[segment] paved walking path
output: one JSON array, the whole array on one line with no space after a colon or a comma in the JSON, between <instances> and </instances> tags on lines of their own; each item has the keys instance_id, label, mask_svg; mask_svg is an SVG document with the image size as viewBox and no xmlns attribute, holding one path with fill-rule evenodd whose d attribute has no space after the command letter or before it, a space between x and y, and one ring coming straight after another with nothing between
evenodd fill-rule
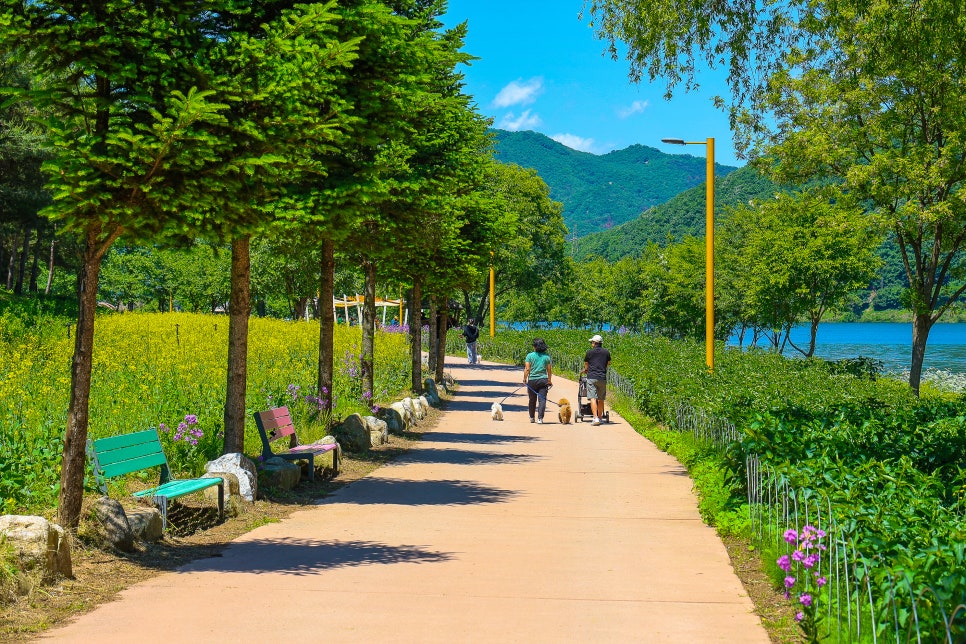
<instances>
[{"instance_id":1,"label":"paved walking path","mask_svg":"<svg viewBox=\"0 0 966 644\"><path fill-rule=\"evenodd\" d=\"M128 589L114 601L45 636L51 640L85 642L368 642L439 643L476 642L769 642L715 532L700 521L687 473L675 460L655 448L612 411L610 425L556 424L556 405L549 405L546 425L528 423L525 389L504 401L505 422L491 421L489 407L521 385L522 369L498 365L468 366L455 360L451 370L462 387L437 427L406 456L280 523L263 526L238 539L218 557L201 560ZM566 397L576 406L577 384L556 377L550 398Z\"/></svg>"}]
</instances>

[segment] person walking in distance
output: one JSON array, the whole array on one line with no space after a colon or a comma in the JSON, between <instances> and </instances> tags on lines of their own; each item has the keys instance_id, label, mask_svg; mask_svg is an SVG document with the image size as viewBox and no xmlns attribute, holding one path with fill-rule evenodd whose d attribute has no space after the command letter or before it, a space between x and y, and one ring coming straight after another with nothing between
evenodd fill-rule
<instances>
[{"instance_id":1,"label":"person walking in distance","mask_svg":"<svg viewBox=\"0 0 966 644\"><path fill-rule=\"evenodd\" d=\"M585 374L587 378L587 393L593 415L592 425L599 425L604 417L604 403L606 396L606 383L607 373L611 360L611 353L602 347L603 339L599 334L590 338L592 348L585 353L584 364L581 374Z\"/></svg>"},{"instance_id":2,"label":"person walking in distance","mask_svg":"<svg viewBox=\"0 0 966 644\"><path fill-rule=\"evenodd\" d=\"M528 407L530 422L542 424L546 406L547 396L552 383L552 362L545 341L541 338L537 338L533 340L533 350L525 357L524 383L527 387L529 400Z\"/></svg>"},{"instance_id":3,"label":"person walking in distance","mask_svg":"<svg viewBox=\"0 0 966 644\"><path fill-rule=\"evenodd\" d=\"M479 335L479 330L475 323L474 319L470 318L461 333L466 342L467 357L469 364L478 364L479 358L477 348L477 342Z\"/></svg>"}]
</instances>

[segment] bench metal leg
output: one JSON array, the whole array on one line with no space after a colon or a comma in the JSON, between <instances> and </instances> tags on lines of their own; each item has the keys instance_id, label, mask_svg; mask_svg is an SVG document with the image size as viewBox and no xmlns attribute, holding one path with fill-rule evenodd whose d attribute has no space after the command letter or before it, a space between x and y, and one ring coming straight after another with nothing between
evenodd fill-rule
<instances>
[{"instance_id":1,"label":"bench metal leg","mask_svg":"<svg viewBox=\"0 0 966 644\"><path fill-rule=\"evenodd\" d=\"M162 520L163 531L166 531L167 525L167 506L168 498L165 496L153 496L152 501L158 508L160 512Z\"/></svg>"},{"instance_id":2,"label":"bench metal leg","mask_svg":"<svg viewBox=\"0 0 966 644\"><path fill-rule=\"evenodd\" d=\"M314 481L314 454L309 454L309 482Z\"/></svg>"},{"instance_id":3,"label":"bench metal leg","mask_svg":"<svg viewBox=\"0 0 966 644\"><path fill-rule=\"evenodd\" d=\"M224 521L224 484L223 482L218 485L218 498L219 520Z\"/></svg>"}]
</instances>

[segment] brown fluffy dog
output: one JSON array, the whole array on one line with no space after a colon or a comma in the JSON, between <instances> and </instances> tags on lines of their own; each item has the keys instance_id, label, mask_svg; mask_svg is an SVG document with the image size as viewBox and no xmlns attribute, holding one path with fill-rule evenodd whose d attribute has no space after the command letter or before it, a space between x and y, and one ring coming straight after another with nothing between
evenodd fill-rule
<instances>
[{"instance_id":1,"label":"brown fluffy dog","mask_svg":"<svg viewBox=\"0 0 966 644\"><path fill-rule=\"evenodd\" d=\"M565 398L559 399L559 407L558 418L561 424L570 424L572 415L571 407L569 401Z\"/></svg>"}]
</instances>

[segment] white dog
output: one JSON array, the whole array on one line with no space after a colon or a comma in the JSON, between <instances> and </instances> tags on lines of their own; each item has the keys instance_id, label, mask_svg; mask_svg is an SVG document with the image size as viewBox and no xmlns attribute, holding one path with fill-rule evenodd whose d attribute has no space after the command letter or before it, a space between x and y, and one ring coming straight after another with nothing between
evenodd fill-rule
<instances>
[{"instance_id":1,"label":"white dog","mask_svg":"<svg viewBox=\"0 0 966 644\"><path fill-rule=\"evenodd\" d=\"M503 421L503 410L501 404L498 402L494 402L491 407L491 416L492 420L497 421Z\"/></svg>"}]
</instances>

